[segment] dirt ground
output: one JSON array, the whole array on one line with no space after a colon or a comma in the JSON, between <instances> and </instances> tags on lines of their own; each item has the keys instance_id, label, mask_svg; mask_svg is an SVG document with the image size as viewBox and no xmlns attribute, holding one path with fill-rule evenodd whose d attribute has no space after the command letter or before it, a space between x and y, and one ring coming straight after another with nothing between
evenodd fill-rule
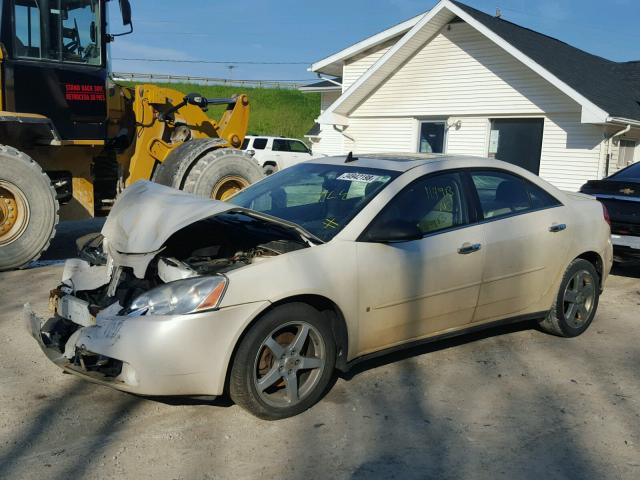
<instances>
[{"instance_id":1,"label":"dirt ground","mask_svg":"<svg viewBox=\"0 0 640 480\"><path fill-rule=\"evenodd\" d=\"M563 339L549 336L526 324L440 342L363 364L355 371L337 379L331 391L318 405L300 416L277 422L259 421L224 399L211 402L137 397L86 382L63 373L46 360L22 326L21 308L27 301L44 314L49 290L56 285L63 267L55 260L73 254L71 239L96 225L68 224L40 267L0 274L0 479L103 479L107 478L162 479L284 478L289 479L424 479L491 479L640 478L640 268L619 269L609 281L593 326L579 339Z\"/></svg>"}]
</instances>

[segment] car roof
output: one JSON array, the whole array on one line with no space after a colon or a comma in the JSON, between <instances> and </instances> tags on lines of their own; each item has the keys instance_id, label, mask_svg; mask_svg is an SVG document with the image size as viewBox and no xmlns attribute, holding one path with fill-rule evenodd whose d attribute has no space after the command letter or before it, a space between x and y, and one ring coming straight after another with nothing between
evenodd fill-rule
<instances>
[{"instance_id":1,"label":"car roof","mask_svg":"<svg viewBox=\"0 0 640 480\"><path fill-rule=\"evenodd\" d=\"M353 154L354 161L346 164L349 165L368 168L374 168L401 172L405 172L417 167L430 164L435 166L440 163L448 163L450 167L452 162L458 167L488 167L505 168L505 163L497 160L483 157L441 154L415 153L377 153L373 154ZM345 164L346 155L322 157L307 161L313 163L336 165Z\"/></svg>"},{"instance_id":2,"label":"car roof","mask_svg":"<svg viewBox=\"0 0 640 480\"><path fill-rule=\"evenodd\" d=\"M290 137L275 136L269 135L262 135L248 134L244 137L248 139L257 138L274 139L291 140L295 140L300 141L302 140Z\"/></svg>"}]
</instances>

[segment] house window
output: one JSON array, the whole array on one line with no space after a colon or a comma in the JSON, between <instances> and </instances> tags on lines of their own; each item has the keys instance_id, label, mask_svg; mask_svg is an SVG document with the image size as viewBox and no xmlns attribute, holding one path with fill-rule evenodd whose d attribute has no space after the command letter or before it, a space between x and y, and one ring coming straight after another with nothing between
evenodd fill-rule
<instances>
[{"instance_id":1,"label":"house window","mask_svg":"<svg viewBox=\"0 0 640 480\"><path fill-rule=\"evenodd\" d=\"M619 147L618 161L617 164L618 168L622 168L634 162L634 157L636 146L636 142L631 140L620 140Z\"/></svg>"},{"instance_id":2,"label":"house window","mask_svg":"<svg viewBox=\"0 0 640 480\"><path fill-rule=\"evenodd\" d=\"M445 141L445 136L446 130L444 121L425 121L420 122L419 139L418 151L421 153L444 153Z\"/></svg>"}]
</instances>

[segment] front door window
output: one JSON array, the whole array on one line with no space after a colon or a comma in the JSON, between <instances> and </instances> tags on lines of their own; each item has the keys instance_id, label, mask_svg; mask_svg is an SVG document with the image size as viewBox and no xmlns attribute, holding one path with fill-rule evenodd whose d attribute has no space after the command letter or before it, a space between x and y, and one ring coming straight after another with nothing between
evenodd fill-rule
<instances>
[{"instance_id":1,"label":"front door window","mask_svg":"<svg viewBox=\"0 0 640 480\"><path fill-rule=\"evenodd\" d=\"M46 11L40 9L40 3L35 0L15 0L14 7L15 22L14 43L14 53L15 57L56 60L61 61L94 65L101 65L101 34L100 5L98 0L50 0Z\"/></svg>"}]
</instances>

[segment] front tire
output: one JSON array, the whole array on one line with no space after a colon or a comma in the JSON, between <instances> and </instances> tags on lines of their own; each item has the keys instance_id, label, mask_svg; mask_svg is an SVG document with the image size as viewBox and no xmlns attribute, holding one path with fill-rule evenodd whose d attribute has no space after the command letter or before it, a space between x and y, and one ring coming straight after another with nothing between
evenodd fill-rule
<instances>
[{"instance_id":1,"label":"front tire","mask_svg":"<svg viewBox=\"0 0 640 480\"><path fill-rule=\"evenodd\" d=\"M263 178L263 171L253 157L240 150L226 148L209 151L198 159L187 175L184 183L183 190L197 195L224 201L228 199L233 195L253 183Z\"/></svg>"},{"instance_id":2,"label":"front tire","mask_svg":"<svg viewBox=\"0 0 640 480\"><path fill-rule=\"evenodd\" d=\"M565 272L554 304L544 320L540 322L541 328L549 333L564 337L575 337L583 333L590 325L596 313L599 300L600 286L600 278L593 264L586 260L578 258L572 261Z\"/></svg>"},{"instance_id":3,"label":"front tire","mask_svg":"<svg viewBox=\"0 0 640 480\"><path fill-rule=\"evenodd\" d=\"M291 303L276 307L261 318L252 326L241 342L236 353L230 376L230 396L234 402L257 417L266 420L281 419L299 414L314 405L323 395L332 377L335 365L336 347L330 327L321 313L309 305L302 303Z\"/></svg>"},{"instance_id":4,"label":"front tire","mask_svg":"<svg viewBox=\"0 0 640 480\"><path fill-rule=\"evenodd\" d=\"M58 204L55 191L48 177L31 157L11 147L0 145L0 271L8 270L21 267L38 258L48 246L55 233L55 228L58 222Z\"/></svg>"}]
</instances>

